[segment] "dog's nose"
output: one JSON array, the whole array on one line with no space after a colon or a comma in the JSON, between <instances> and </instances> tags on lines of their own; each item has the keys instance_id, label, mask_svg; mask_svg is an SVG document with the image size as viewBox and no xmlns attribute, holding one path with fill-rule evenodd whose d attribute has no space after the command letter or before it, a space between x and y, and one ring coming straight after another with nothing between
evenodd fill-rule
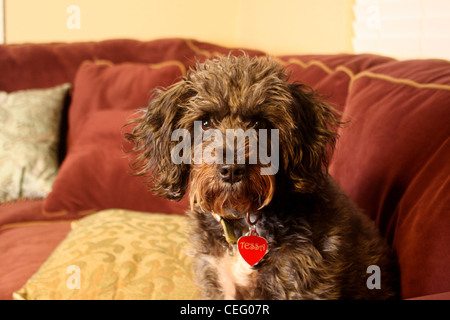
<instances>
[{"instance_id":1,"label":"dog's nose","mask_svg":"<svg viewBox=\"0 0 450 320\"><path fill-rule=\"evenodd\" d=\"M224 165L219 165L218 169L220 177L221 177L224 182L227 182L232 184L237 182L241 180L245 174L246 172L246 168L244 164L222 164Z\"/></svg>"}]
</instances>

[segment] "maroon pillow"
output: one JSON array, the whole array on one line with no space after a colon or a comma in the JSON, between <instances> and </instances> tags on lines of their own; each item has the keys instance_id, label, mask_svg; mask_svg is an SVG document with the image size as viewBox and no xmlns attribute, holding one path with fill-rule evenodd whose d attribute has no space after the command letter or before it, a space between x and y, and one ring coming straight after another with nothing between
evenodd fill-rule
<instances>
[{"instance_id":1,"label":"maroon pillow","mask_svg":"<svg viewBox=\"0 0 450 320\"><path fill-rule=\"evenodd\" d=\"M450 265L450 251L448 229L450 224L448 175L450 168L448 142L450 131L449 123L450 115L450 64L444 61L432 60L391 62L361 73L355 76L348 97L345 112L346 119L351 121L347 128L341 130L339 139L330 167L330 172L354 200L374 220L392 245L400 264L403 298L450 291L450 278L442 270Z\"/></svg>"},{"instance_id":2,"label":"maroon pillow","mask_svg":"<svg viewBox=\"0 0 450 320\"><path fill-rule=\"evenodd\" d=\"M89 213L102 209L115 208L170 213L183 213L187 206L186 200L178 203L160 198L148 191L142 180L131 175L127 155L122 151L127 149L123 135L123 127L137 108L146 106L149 99L149 93L155 86L166 86L177 80L182 74L178 65L163 65L155 66L129 63L117 65L98 63L85 63L80 68L75 78L73 102L70 107L69 118L69 136L70 147L53 186L53 190L44 201L44 209L48 214Z\"/></svg>"},{"instance_id":3,"label":"maroon pillow","mask_svg":"<svg viewBox=\"0 0 450 320\"><path fill-rule=\"evenodd\" d=\"M122 129L134 112L126 110L104 110L89 113L80 129L80 133L74 140L69 153L64 161L54 185L53 190L44 202L44 210L52 212L58 211L69 212L90 213L98 210L110 208L119 208L143 211L171 213L184 213L186 206L186 201L176 202L165 200L152 194L144 184L143 180L130 174L129 160L123 150L130 149L122 135Z\"/></svg>"},{"instance_id":4,"label":"maroon pillow","mask_svg":"<svg viewBox=\"0 0 450 320\"><path fill-rule=\"evenodd\" d=\"M81 65L76 75L74 82L74 92L72 102L69 111L69 148L71 142L80 132L80 127L84 125L84 119L88 113L98 110L131 110L144 107L148 104L153 89L160 86L165 87L179 80L185 71L184 67L179 63L175 61L167 63L157 64L148 64L126 63L115 65L107 61L98 61L92 62L88 61Z\"/></svg>"}]
</instances>

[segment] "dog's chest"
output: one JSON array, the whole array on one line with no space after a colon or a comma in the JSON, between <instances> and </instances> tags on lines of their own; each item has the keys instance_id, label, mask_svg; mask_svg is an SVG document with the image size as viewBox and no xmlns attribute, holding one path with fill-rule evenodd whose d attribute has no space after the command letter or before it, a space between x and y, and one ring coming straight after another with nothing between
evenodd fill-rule
<instances>
[{"instance_id":1,"label":"dog's chest","mask_svg":"<svg viewBox=\"0 0 450 320\"><path fill-rule=\"evenodd\" d=\"M257 271L252 268L240 255L235 246L231 252L226 252L221 258L215 258L213 264L217 268L218 281L224 292L224 299L236 299L236 295L238 290L246 289L254 287L256 285Z\"/></svg>"}]
</instances>

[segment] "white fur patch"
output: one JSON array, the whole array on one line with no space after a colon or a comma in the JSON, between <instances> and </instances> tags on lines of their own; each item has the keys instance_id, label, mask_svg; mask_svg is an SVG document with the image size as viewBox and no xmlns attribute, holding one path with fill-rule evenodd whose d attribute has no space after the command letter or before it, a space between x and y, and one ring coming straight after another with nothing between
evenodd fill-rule
<instances>
[{"instance_id":1,"label":"white fur patch","mask_svg":"<svg viewBox=\"0 0 450 320\"><path fill-rule=\"evenodd\" d=\"M219 282L223 289L224 293L224 299L230 300L231 299L235 299L236 291L236 284L242 287L246 287L252 284L252 281L254 281L254 275L256 271L252 269L248 263L242 258L235 248L231 254L226 254L222 257L215 260L213 264L217 269Z\"/></svg>"}]
</instances>

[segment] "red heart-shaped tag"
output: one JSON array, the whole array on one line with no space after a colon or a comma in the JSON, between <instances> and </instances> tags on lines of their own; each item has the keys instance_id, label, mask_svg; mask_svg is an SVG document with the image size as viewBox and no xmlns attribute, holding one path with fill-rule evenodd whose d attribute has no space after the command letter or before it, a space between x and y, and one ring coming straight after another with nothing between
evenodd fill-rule
<instances>
[{"instance_id":1,"label":"red heart-shaped tag","mask_svg":"<svg viewBox=\"0 0 450 320\"><path fill-rule=\"evenodd\" d=\"M259 262L263 258L266 253L268 249L268 244L266 239L255 235L251 235L247 236L244 236L238 239L238 249L243 259L251 266L252 266Z\"/></svg>"}]
</instances>

